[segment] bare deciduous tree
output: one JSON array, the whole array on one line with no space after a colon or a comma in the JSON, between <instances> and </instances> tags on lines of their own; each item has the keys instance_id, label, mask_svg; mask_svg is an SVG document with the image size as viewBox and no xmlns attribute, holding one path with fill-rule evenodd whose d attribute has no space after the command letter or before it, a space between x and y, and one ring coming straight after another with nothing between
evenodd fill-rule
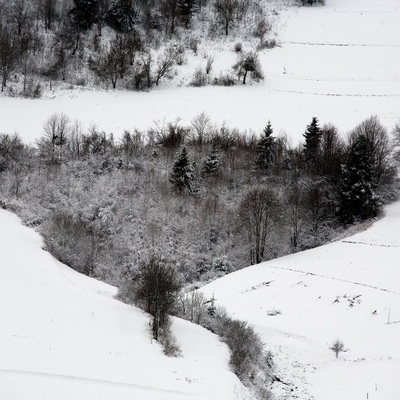
<instances>
[{"instance_id":1,"label":"bare deciduous tree","mask_svg":"<svg viewBox=\"0 0 400 400\"><path fill-rule=\"evenodd\" d=\"M385 174L390 168L390 158L391 150L389 138L386 128L383 127L377 116L372 116L357 126L351 134L349 139L350 145L354 144L361 135L365 136L368 144L368 150L373 171L373 183L379 185Z\"/></svg>"},{"instance_id":2,"label":"bare deciduous tree","mask_svg":"<svg viewBox=\"0 0 400 400\"><path fill-rule=\"evenodd\" d=\"M216 0L214 4L214 11L218 20L224 28L225 35L228 35L231 28L235 21L235 17L238 10L240 4L238 0Z\"/></svg>"},{"instance_id":3,"label":"bare deciduous tree","mask_svg":"<svg viewBox=\"0 0 400 400\"><path fill-rule=\"evenodd\" d=\"M192 138L191 138L193 142L201 146L206 140L211 124L209 116L204 112L203 112L194 117L194 118L191 122L192 127L191 134Z\"/></svg>"},{"instance_id":4,"label":"bare deciduous tree","mask_svg":"<svg viewBox=\"0 0 400 400\"><path fill-rule=\"evenodd\" d=\"M177 300L177 297L180 287L175 270L172 266L167 264L160 257L152 256L149 260L140 266L137 281L136 297L143 306L146 312L150 313L153 317L152 328L153 336L157 341L161 329L167 324L168 316L174 308Z\"/></svg>"},{"instance_id":5,"label":"bare deciduous tree","mask_svg":"<svg viewBox=\"0 0 400 400\"><path fill-rule=\"evenodd\" d=\"M0 64L2 79L1 88L1 92L3 92L9 78L16 65L17 61L18 53L18 46L17 42L14 37L8 29L0 26Z\"/></svg>"},{"instance_id":6,"label":"bare deciduous tree","mask_svg":"<svg viewBox=\"0 0 400 400\"><path fill-rule=\"evenodd\" d=\"M257 264L265 260L268 252L267 239L273 230L279 213L279 206L278 197L272 189L268 188L259 189L257 188L249 191L241 202L239 209L239 224L244 229L247 234L248 241L250 246L250 260L252 264Z\"/></svg>"},{"instance_id":7,"label":"bare deciduous tree","mask_svg":"<svg viewBox=\"0 0 400 400\"><path fill-rule=\"evenodd\" d=\"M68 117L64 114L53 114L44 124L43 128L44 130L44 134L39 141L38 144L41 154L49 161L53 164L57 163L62 159L63 151L63 147L67 142L69 138L70 130L70 122ZM58 152L55 150L58 149Z\"/></svg>"},{"instance_id":8,"label":"bare deciduous tree","mask_svg":"<svg viewBox=\"0 0 400 400\"><path fill-rule=\"evenodd\" d=\"M172 48L167 48L162 55L157 58L157 65L155 78L155 82L156 86L158 86L160 79L164 77L169 79L172 78L172 73L176 60L176 50Z\"/></svg>"},{"instance_id":9,"label":"bare deciduous tree","mask_svg":"<svg viewBox=\"0 0 400 400\"><path fill-rule=\"evenodd\" d=\"M233 68L237 75L239 79L242 79L242 83L246 85L246 79L249 73L252 79L257 80L263 79L263 75L257 53L253 51L246 53L239 53L238 60L234 65Z\"/></svg>"},{"instance_id":10,"label":"bare deciduous tree","mask_svg":"<svg viewBox=\"0 0 400 400\"><path fill-rule=\"evenodd\" d=\"M335 354L336 358L338 358L340 352L345 351L344 343L339 339L337 338L332 344L330 348Z\"/></svg>"}]
</instances>

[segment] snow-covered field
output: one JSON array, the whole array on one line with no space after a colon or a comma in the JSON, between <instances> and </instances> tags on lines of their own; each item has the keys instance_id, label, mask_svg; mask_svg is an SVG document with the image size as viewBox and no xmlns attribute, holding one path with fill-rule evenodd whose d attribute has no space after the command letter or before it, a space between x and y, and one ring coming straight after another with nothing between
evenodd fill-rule
<instances>
[{"instance_id":1,"label":"snow-covered field","mask_svg":"<svg viewBox=\"0 0 400 400\"><path fill-rule=\"evenodd\" d=\"M147 314L113 299L114 288L77 273L57 261L41 248L43 244L39 235L32 230L22 226L18 218L7 211L0 210L0 315L1 319L0 340L0 400L133 400L173 400L177 399L216 400L250 399L247 391L228 367L229 354L226 346L219 341L217 337L204 329L182 320L174 320L173 329L181 347L183 357L169 358L164 355L159 344L151 340Z\"/></svg>"},{"instance_id":2,"label":"snow-covered field","mask_svg":"<svg viewBox=\"0 0 400 400\"><path fill-rule=\"evenodd\" d=\"M277 374L286 384L276 385L276 392L282 395L281 399L350 400L366 399L381 400L400 400L400 297L400 202L387 207L385 218L377 222L370 228L362 232L322 247L267 262L234 273L205 286L202 290L208 297L215 296L218 304L226 306L229 313L254 325L268 348L275 354L277 365ZM339 353L339 358L329 349L337 337L344 342L346 352Z\"/></svg>"},{"instance_id":3,"label":"snow-covered field","mask_svg":"<svg viewBox=\"0 0 400 400\"><path fill-rule=\"evenodd\" d=\"M164 121L173 121L179 118L187 125L197 115L204 111L218 126L225 122L228 126L260 132L270 118L275 129L275 133L284 132L296 143L302 139L302 134L314 115L319 117L321 123L333 122L344 135L362 121L375 114L390 131L399 119L400 83L400 3L396 0L326 0L326 6L297 7L281 12L279 23L279 35L280 47L263 51L260 55L265 75L264 82L245 86L192 88L187 86L195 69L206 64L205 56L214 56L213 75L217 76L228 71L235 60L235 54L232 50L236 39L230 37L224 45L214 46L210 43L204 42L197 55L187 55L188 64L184 66L177 79L149 92L95 91L84 88L46 93L43 99L33 100L5 97L0 97L0 132L19 132L26 141L32 142L41 135L43 122L53 113L65 113L73 120L80 120L84 127L94 125L119 137L125 129L146 129Z\"/></svg>"}]
</instances>

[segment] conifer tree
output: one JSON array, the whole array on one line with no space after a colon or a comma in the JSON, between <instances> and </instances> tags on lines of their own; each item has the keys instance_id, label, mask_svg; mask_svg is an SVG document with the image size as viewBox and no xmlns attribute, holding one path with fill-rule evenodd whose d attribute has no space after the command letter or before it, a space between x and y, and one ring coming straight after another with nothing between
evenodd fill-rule
<instances>
[{"instance_id":1,"label":"conifer tree","mask_svg":"<svg viewBox=\"0 0 400 400\"><path fill-rule=\"evenodd\" d=\"M271 135L273 134L273 130L270 120L267 124L263 131L263 135L259 141L257 147L258 154L257 161L257 167L261 170L267 170L274 160L276 155L276 143L275 138Z\"/></svg>"},{"instance_id":2,"label":"conifer tree","mask_svg":"<svg viewBox=\"0 0 400 400\"><path fill-rule=\"evenodd\" d=\"M96 19L99 2L98 0L74 0L74 6L71 11L71 15L73 20L81 29L85 30L90 29L92 25Z\"/></svg>"},{"instance_id":3,"label":"conifer tree","mask_svg":"<svg viewBox=\"0 0 400 400\"><path fill-rule=\"evenodd\" d=\"M322 132L319 126L317 117L313 117L311 122L306 128L306 130L303 136L305 139L304 150L304 154L305 160L309 169L313 170L317 167L320 150L320 145Z\"/></svg>"},{"instance_id":4,"label":"conifer tree","mask_svg":"<svg viewBox=\"0 0 400 400\"><path fill-rule=\"evenodd\" d=\"M121 30L123 32L128 32L134 30L134 25L137 19L137 14L132 0L111 0L111 5L110 14L115 25L117 29Z\"/></svg>"},{"instance_id":5,"label":"conifer tree","mask_svg":"<svg viewBox=\"0 0 400 400\"><path fill-rule=\"evenodd\" d=\"M190 28L190 24L193 14L194 16L196 5L196 1L194 0L178 0L178 10L179 16L182 21L184 24L186 29Z\"/></svg>"},{"instance_id":6,"label":"conifer tree","mask_svg":"<svg viewBox=\"0 0 400 400\"><path fill-rule=\"evenodd\" d=\"M170 181L173 185L176 190L181 193L186 189L189 194L192 195L196 193L196 188L194 182L195 180L193 167L190 164L188 157L187 151L185 147L183 147L178 157L178 158L174 164L172 172L170 176Z\"/></svg>"},{"instance_id":7,"label":"conifer tree","mask_svg":"<svg viewBox=\"0 0 400 400\"><path fill-rule=\"evenodd\" d=\"M215 145L216 144L214 144L211 152L207 159L205 160L203 170L205 174L209 175L213 175L217 174L219 169L220 163L220 158L219 153Z\"/></svg>"},{"instance_id":8,"label":"conifer tree","mask_svg":"<svg viewBox=\"0 0 400 400\"><path fill-rule=\"evenodd\" d=\"M376 216L379 210L380 200L373 192L372 184L373 180L371 163L368 148L368 140L364 135L360 135L356 140L351 147L348 158L342 169L342 175L339 196L339 215L343 223L354 223L357 219L364 220Z\"/></svg>"}]
</instances>

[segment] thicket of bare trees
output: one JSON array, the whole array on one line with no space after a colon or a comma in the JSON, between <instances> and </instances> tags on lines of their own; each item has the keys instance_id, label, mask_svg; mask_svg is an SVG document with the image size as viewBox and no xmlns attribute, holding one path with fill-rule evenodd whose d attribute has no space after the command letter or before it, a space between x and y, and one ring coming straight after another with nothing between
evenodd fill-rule
<instances>
[{"instance_id":1,"label":"thicket of bare trees","mask_svg":"<svg viewBox=\"0 0 400 400\"><path fill-rule=\"evenodd\" d=\"M182 65L185 61L185 51L192 51L197 55L199 24L203 26L203 36L207 36L207 30L211 38L230 34L233 29L247 29L249 34L260 38L261 42L271 29L271 22L260 5L244 0L164 0L159 2L115 0L0 0L0 73L2 81L2 92L9 85L8 93L32 97L40 97L44 87L52 89L56 81L77 85L107 85L135 90L147 89L159 85L161 80L173 77L176 65ZM263 77L258 61L257 52L242 53L234 68L240 81L245 83L248 75L257 80ZM212 58L208 58L205 75L204 84L214 81L210 78ZM216 78L215 82L221 84L220 80Z\"/></svg>"}]
</instances>

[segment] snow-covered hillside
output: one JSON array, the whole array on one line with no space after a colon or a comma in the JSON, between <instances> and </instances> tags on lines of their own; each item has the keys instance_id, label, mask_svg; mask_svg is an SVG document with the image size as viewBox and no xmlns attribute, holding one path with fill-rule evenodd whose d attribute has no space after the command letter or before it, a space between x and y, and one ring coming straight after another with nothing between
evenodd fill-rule
<instances>
[{"instance_id":1,"label":"snow-covered hillside","mask_svg":"<svg viewBox=\"0 0 400 400\"><path fill-rule=\"evenodd\" d=\"M237 318L246 320L253 324L265 343L274 352L277 365L277 374L286 384L277 385L275 391L281 394L283 399L348 400L364 399L395 400L400 398L400 386L398 379L400 368L400 257L400 202L386 207L386 216L365 231L322 247L267 262L234 273L205 286L202 290L208 297L215 296L218 304L226 306L227 310ZM339 354L338 360L329 348L337 337L343 342L346 351Z\"/></svg>"},{"instance_id":2,"label":"snow-covered hillside","mask_svg":"<svg viewBox=\"0 0 400 400\"><path fill-rule=\"evenodd\" d=\"M219 125L225 122L231 127L261 131L270 118L276 133L285 130L295 143L302 139L302 133L313 116L319 117L321 123L333 122L343 134L371 115L377 115L389 131L399 119L398 108L400 97L400 7L398 0L326 0L326 6L297 7L280 12L279 33L280 47L270 50L264 50L260 55L265 76L264 82L245 86L192 88L187 86L195 69L206 64L206 56L214 57L213 75L217 77L230 69L236 58L233 47L240 38L229 37L225 43L215 45L211 42L203 41L196 56L187 54L188 64L181 69L173 84L164 84L150 92L96 91L85 88L78 88L48 93L41 100L32 100L0 97L1 132L19 132L26 141L32 142L41 135L43 122L52 114L63 112L71 118L80 120L86 128L93 124L119 138L124 129L145 129L154 126L154 122L173 121L180 117L187 125L198 114L205 112Z\"/></svg>"},{"instance_id":3,"label":"snow-covered hillside","mask_svg":"<svg viewBox=\"0 0 400 400\"><path fill-rule=\"evenodd\" d=\"M228 367L229 354L225 345L220 342L216 336L197 326L179 319L174 320L173 329L181 347L183 357L169 358L164 355L159 344L151 340L148 323L149 319L143 312L113 299L114 288L79 274L58 262L49 254L41 249L42 241L39 235L32 230L22 226L18 218L6 211L0 209L0 315L1 319L0 342L0 399L5 400L81 400L149 399L156 400L193 399L214 400L250 399L248 393Z\"/></svg>"}]
</instances>

